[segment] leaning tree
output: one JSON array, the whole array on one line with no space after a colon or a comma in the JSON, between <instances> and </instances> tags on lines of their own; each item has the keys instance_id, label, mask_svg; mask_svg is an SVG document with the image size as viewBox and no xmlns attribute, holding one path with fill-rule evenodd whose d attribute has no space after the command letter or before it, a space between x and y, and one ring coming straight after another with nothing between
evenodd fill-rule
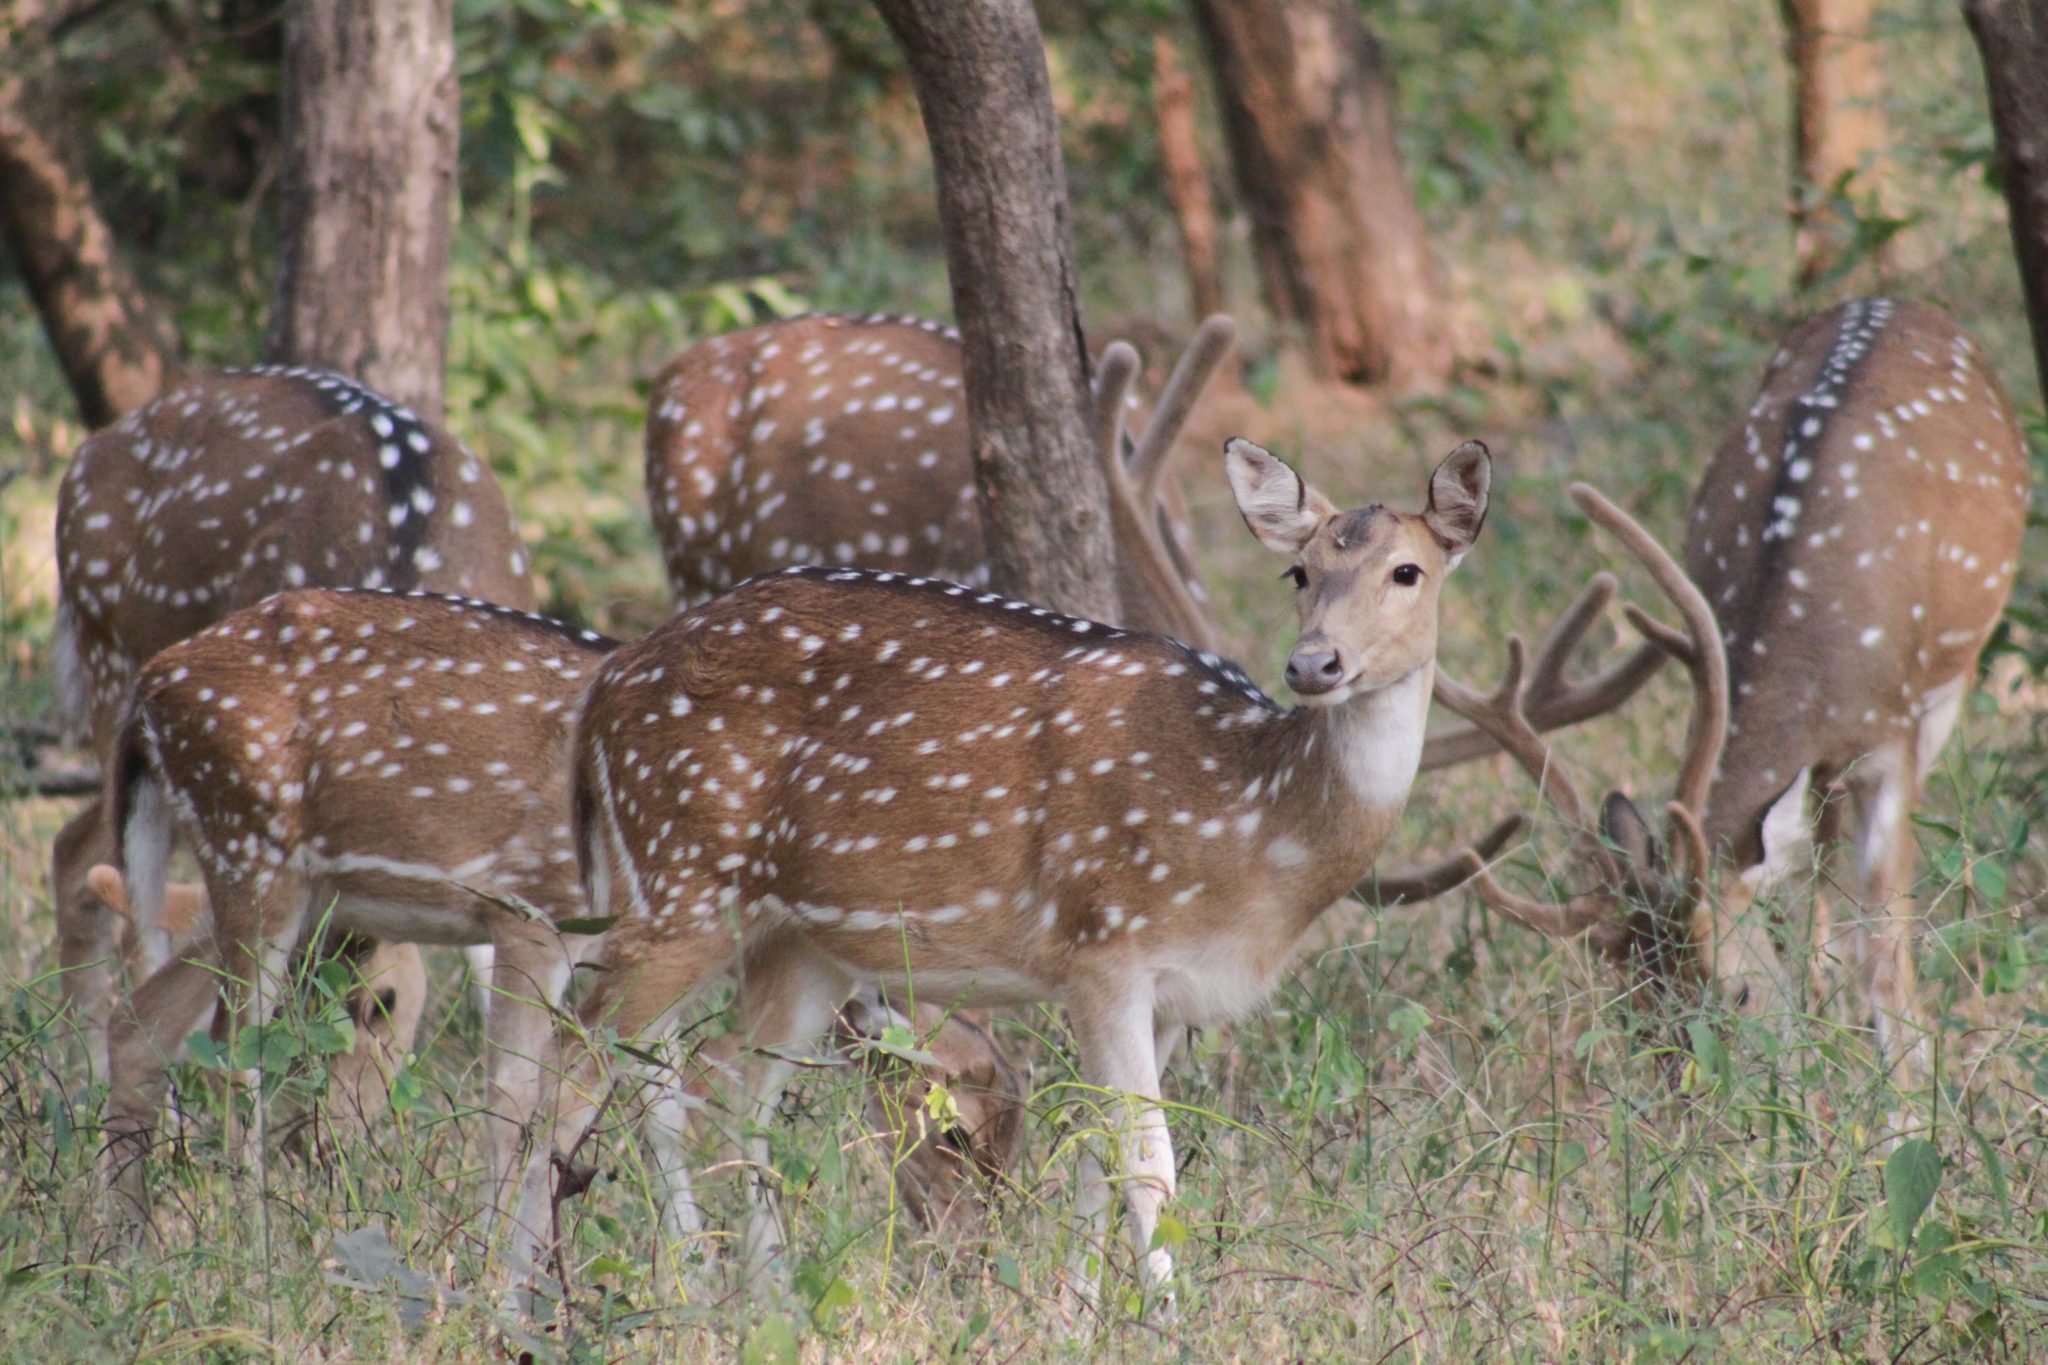
<instances>
[{"instance_id":1,"label":"leaning tree","mask_svg":"<svg viewBox=\"0 0 2048 1365\"><path fill-rule=\"evenodd\" d=\"M995 579L1003 590L1077 614L1112 621L1120 619L1106 488L1091 436L1088 362L1079 313L1070 209L1041 34L1029 0L874 0L907 61L931 148L955 314L962 335L967 412Z\"/></svg>"},{"instance_id":2,"label":"leaning tree","mask_svg":"<svg viewBox=\"0 0 2048 1365\"><path fill-rule=\"evenodd\" d=\"M1193 7L1213 74L1239 195L1249 212L1267 307L1304 350L1311 369L1322 378L1354 384L1407 386L1441 377L1450 362L1426 229L1408 182L1395 138L1393 82L1383 52L1359 15L1355 0L1194 0Z\"/></svg>"},{"instance_id":3,"label":"leaning tree","mask_svg":"<svg viewBox=\"0 0 2048 1365\"><path fill-rule=\"evenodd\" d=\"M2038 379L2044 400L2048 400L2048 0L1965 0L1964 11L1985 67L1997 156L2034 346Z\"/></svg>"},{"instance_id":4,"label":"leaning tree","mask_svg":"<svg viewBox=\"0 0 2048 1365\"><path fill-rule=\"evenodd\" d=\"M177 361L175 336L123 260L106 219L100 211L55 90L30 72L46 64L55 32L94 8L87 0L14 0L0 12L0 232L29 292L85 422L97 428L155 396Z\"/></svg>"}]
</instances>

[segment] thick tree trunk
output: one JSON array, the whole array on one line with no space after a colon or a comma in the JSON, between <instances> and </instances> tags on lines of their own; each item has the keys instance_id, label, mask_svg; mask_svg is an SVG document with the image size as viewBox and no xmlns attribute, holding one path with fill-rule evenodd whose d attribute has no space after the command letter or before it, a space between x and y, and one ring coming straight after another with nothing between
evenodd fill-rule
<instances>
[{"instance_id":1,"label":"thick tree trunk","mask_svg":"<svg viewBox=\"0 0 2048 1365\"><path fill-rule=\"evenodd\" d=\"M1223 310L1223 299L1216 213L1199 146L1193 84L1179 63L1176 45L1164 34L1155 37L1154 104L1169 197L1175 210L1189 282L1194 315L1198 319Z\"/></svg>"},{"instance_id":2,"label":"thick tree trunk","mask_svg":"<svg viewBox=\"0 0 2048 1365\"><path fill-rule=\"evenodd\" d=\"M451 0L291 0L286 9L282 89L281 261L266 350L272 360L327 366L351 374L436 421L441 417L449 309L447 275L459 125Z\"/></svg>"},{"instance_id":3,"label":"thick tree trunk","mask_svg":"<svg viewBox=\"0 0 2048 1365\"><path fill-rule=\"evenodd\" d=\"M1887 131L1878 49L1869 32L1874 0L1781 0L1793 86L1794 161L1792 207L1798 280L1802 288L1814 284L1840 264L1851 231L1840 210L1841 199L1874 201L1882 180Z\"/></svg>"},{"instance_id":4,"label":"thick tree trunk","mask_svg":"<svg viewBox=\"0 0 2048 1365\"><path fill-rule=\"evenodd\" d=\"M2048 402L2048 0L1965 0L1964 9L1985 69L2000 171L2034 347L2038 379L2044 402Z\"/></svg>"},{"instance_id":5,"label":"thick tree trunk","mask_svg":"<svg viewBox=\"0 0 2048 1365\"><path fill-rule=\"evenodd\" d=\"M60 142L46 101L32 97L29 82L16 72L0 71L0 225L87 425L100 427L155 396L176 364L176 339L117 254L111 231L98 210L82 167ZM26 24L9 32L10 39L26 30Z\"/></svg>"},{"instance_id":6,"label":"thick tree trunk","mask_svg":"<svg viewBox=\"0 0 2048 1365\"><path fill-rule=\"evenodd\" d=\"M1350 0L1193 0L1212 70L1240 195L1251 216L1267 302L1282 326L1296 332L1314 371L1325 378L1358 384L1405 386L1437 379L1449 368L1425 227L1407 182L1394 134L1392 81L1379 48Z\"/></svg>"},{"instance_id":7,"label":"thick tree trunk","mask_svg":"<svg viewBox=\"0 0 2048 1365\"><path fill-rule=\"evenodd\" d=\"M1029 0L876 0L877 7L905 55L930 141L956 317L963 337L967 412L996 579L1003 590L1065 610L1109 621L1120 620L1104 477L1089 435L1087 356L1080 325L1066 184L1041 37Z\"/></svg>"}]
</instances>

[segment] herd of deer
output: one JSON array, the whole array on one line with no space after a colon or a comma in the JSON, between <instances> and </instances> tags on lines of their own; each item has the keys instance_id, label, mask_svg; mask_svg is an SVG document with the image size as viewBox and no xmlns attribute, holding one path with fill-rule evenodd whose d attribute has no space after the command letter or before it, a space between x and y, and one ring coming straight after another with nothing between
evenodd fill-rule
<instances>
[{"instance_id":1,"label":"herd of deer","mask_svg":"<svg viewBox=\"0 0 2048 1365\"><path fill-rule=\"evenodd\" d=\"M538 616L513 516L486 466L456 440L343 377L272 367L194 376L83 445L64 480L58 515L63 691L89 721L106 786L58 838L53 867L64 980L107 1095L105 1175L125 1217L147 1217L147 1163L173 1059L196 1028L251 1028L276 1008L291 956L321 934L363 957L359 1050L335 1071L336 1108L368 1123L421 1015L420 944L463 944L485 989L489 1209L512 1275L538 1271L553 1183L607 1102L639 1105L667 1235L703 1245L685 1138L697 1111L730 1115L758 1176L740 1256L756 1272L779 1256L765 1132L801 1047L908 1023L933 1049L959 1119L911 1125L879 1092L872 1113L912 1154L898 1167L912 1208L936 1227L1015 1152L1022 1086L972 1008L1055 1000L1067 1008L1085 1082L1110 1096L1109 1146L1083 1152L1079 1204L1095 1223L1119 1190L1145 1282L1170 1293L1171 1255L1152 1235L1175 1178L1160 1077L1184 1026L1241 1017L1273 991L1317 917L1354 890L1383 905L1470 886L1505 917L1547 935L1584 937L1642 987L1713 989L1753 1009L1786 973L1759 899L1788 884L1847 823L1847 913L1814 956L1842 964L1886 1055L1907 1066L1921 1041L1913 977L1911 814L2013 583L2030 484L2024 441L1983 355L1949 317L1925 304L1859 299L1794 331L1698 486L1680 565L1618 507L1582 485L1571 496L1659 584L1683 624L1624 607L1643 643L1591 678L1567 673L1617 583L1598 574L1529 658L1511 637L1503 681L1482 693L1435 669L1439 592L1484 525L1492 464L1476 442L1459 447L1431 475L1423 512L1338 507L1258 445L1231 440L1223 470L1252 535L1288 563L1298 623L1284 707L1218 655L1167 456L1232 337L1227 319L1204 323L1135 440L1124 433L1137 356L1119 342L1100 357L1094 400L1126 621L1082 621L989 589L957 338L939 326L885 317L800 317L709 342L682 354L656 381L647 428L647 495L681 613L626 646ZM1508 890L1489 871L1517 820L1434 868L1374 874L1418 771L1505 752L1573 832L1582 891L1559 903ZM1670 658L1691 677L1689 737L1658 829L1618 792L1592 812L1544 736L1622 705ZM736 982L736 1028L709 1044L695 1028L705 986ZM169 882L176 847L196 860L205 893ZM1463 723L1427 733L1432 697Z\"/></svg>"}]
</instances>

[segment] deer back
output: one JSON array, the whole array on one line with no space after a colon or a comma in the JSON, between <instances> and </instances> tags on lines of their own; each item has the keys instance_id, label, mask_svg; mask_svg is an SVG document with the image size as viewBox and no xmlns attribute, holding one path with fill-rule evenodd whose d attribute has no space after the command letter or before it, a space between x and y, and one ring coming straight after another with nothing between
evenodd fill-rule
<instances>
[{"instance_id":1,"label":"deer back","mask_svg":"<svg viewBox=\"0 0 2048 1365\"><path fill-rule=\"evenodd\" d=\"M87 714L104 747L139 662L237 609L282 589L300 586L428 587L527 607L533 602L527 560L498 483L472 451L404 408L339 375L297 368L263 367L191 376L82 445L61 483L57 521L63 647L70 653L69 705Z\"/></svg>"},{"instance_id":2,"label":"deer back","mask_svg":"<svg viewBox=\"0 0 2048 1365\"><path fill-rule=\"evenodd\" d=\"M971 580L986 574L969 452L958 333L934 322L879 316L803 316L714 338L680 353L656 378L646 429L646 491L673 589L685 601L699 600L751 576L796 564L832 562Z\"/></svg>"},{"instance_id":3,"label":"deer back","mask_svg":"<svg viewBox=\"0 0 2048 1365\"><path fill-rule=\"evenodd\" d=\"M646 431L646 492L673 591L684 602L697 602L748 577L796 565L839 564L986 585L989 556L971 456L958 333L935 322L901 317L811 315L772 323L708 340L677 355L655 381ZM1155 575L1170 574L1198 613L1205 599L1189 553L1186 502L1176 480L1139 474L1135 495L1153 501L1154 534L1147 537L1121 505L1111 523L1119 542L1118 585L1129 624L1208 638L1187 622L1187 604Z\"/></svg>"},{"instance_id":4,"label":"deer back","mask_svg":"<svg viewBox=\"0 0 2048 1365\"><path fill-rule=\"evenodd\" d=\"M1817 317L1797 329L1773 359L1745 418L1717 451L1692 503L1685 550L1686 569L1709 598L1722 624L1731 684L1729 737L1707 806L1707 833L1747 865L1756 862L1758 816L1803 767L1831 772L1884 745L1911 739L1929 709L1953 703L2003 610L2017 568L2031 482L2027 453L2008 401L1981 350L1948 315L1928 304L1858 298Z\"/></svg>"},{"instance_id":5,"label":"deer back","mask_svg":"<svg viewBox=\"0 0 2048 1365\"><path fill-rule=\"evenodd\" d=\"M557 917L581 903L568 833L564 757L576 698L590 668L614 646L600 636L478 600L367 591L304 590L273 596L158 654L141 670L116 791L120 800L145 769L166 782L210 880L251 878L259 891L289 865L343 900L336 927L415 941L483 941L491 915L509 913L475 888L511 893ZM350 906L430 906L444 912L433 918L365 919Z\"/></svg>"}]
</instances>

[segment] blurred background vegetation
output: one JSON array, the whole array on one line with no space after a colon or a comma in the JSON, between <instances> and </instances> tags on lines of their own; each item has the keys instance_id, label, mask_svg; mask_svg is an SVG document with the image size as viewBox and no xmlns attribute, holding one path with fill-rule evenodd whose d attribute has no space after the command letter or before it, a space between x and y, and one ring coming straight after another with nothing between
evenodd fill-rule
<instances>
[{"instance_id":1,"label":"blurred background vegetation","mask_svg":"<svg viewBox=\"0 0 2048 1365\"><path fill-rule=\"evenodd\" d=\"M1225 303L1245 324L1245 378L1262 438L1304 444L1309 461L1423 457L1454 433L1489 437L1518 472L1568 474L1611 447L1625 482L1682 489L1775 333L1792 317L1869 278L1858 262L1885 242L1888 287L1947 303L1987 344L2029 408L2023 329L1976 59L1954 6L1934 0L1884 5L1876 24L1893 158L1885 214L1856 223L1845 265L1810 291L1797 290L1788 221L1790 137L1782 20L1770 0L1705 7L1634 0L1364 0L1397 83L1401 145L1441 272L1455 368L1432 392L1359 398L1290 375L1262 318L1244 216L1233 196L1208 83L1195 81L1208 177L1220 203ZM639 494L638 435L646 382L662 360L701 336L804 308L948 314L943 255L918 111L885 30L867 7L814 0L526 0L457 4L463 126L448 396L449 424L490 458L525 519L552 608L615 630L645 626L663 598ZM171 312L193 363L231 365L257 355L274 268L276 9L258 0L164 0L103 7L60 37L62 115L86 134L93 188L147 289ZM1072 190L1085 315L1094 344L1128 334L1161 366L1193 321L1152 106L1153 38L1169 34L1196 67L1201 49L1184 8L1167 0L1052 0L1041 7ZM0 372L7 373L5 601L9 663L34 674L51 598L47 495L81 428L24 291L0 270Z\"/></svg>"}]
</instances>

